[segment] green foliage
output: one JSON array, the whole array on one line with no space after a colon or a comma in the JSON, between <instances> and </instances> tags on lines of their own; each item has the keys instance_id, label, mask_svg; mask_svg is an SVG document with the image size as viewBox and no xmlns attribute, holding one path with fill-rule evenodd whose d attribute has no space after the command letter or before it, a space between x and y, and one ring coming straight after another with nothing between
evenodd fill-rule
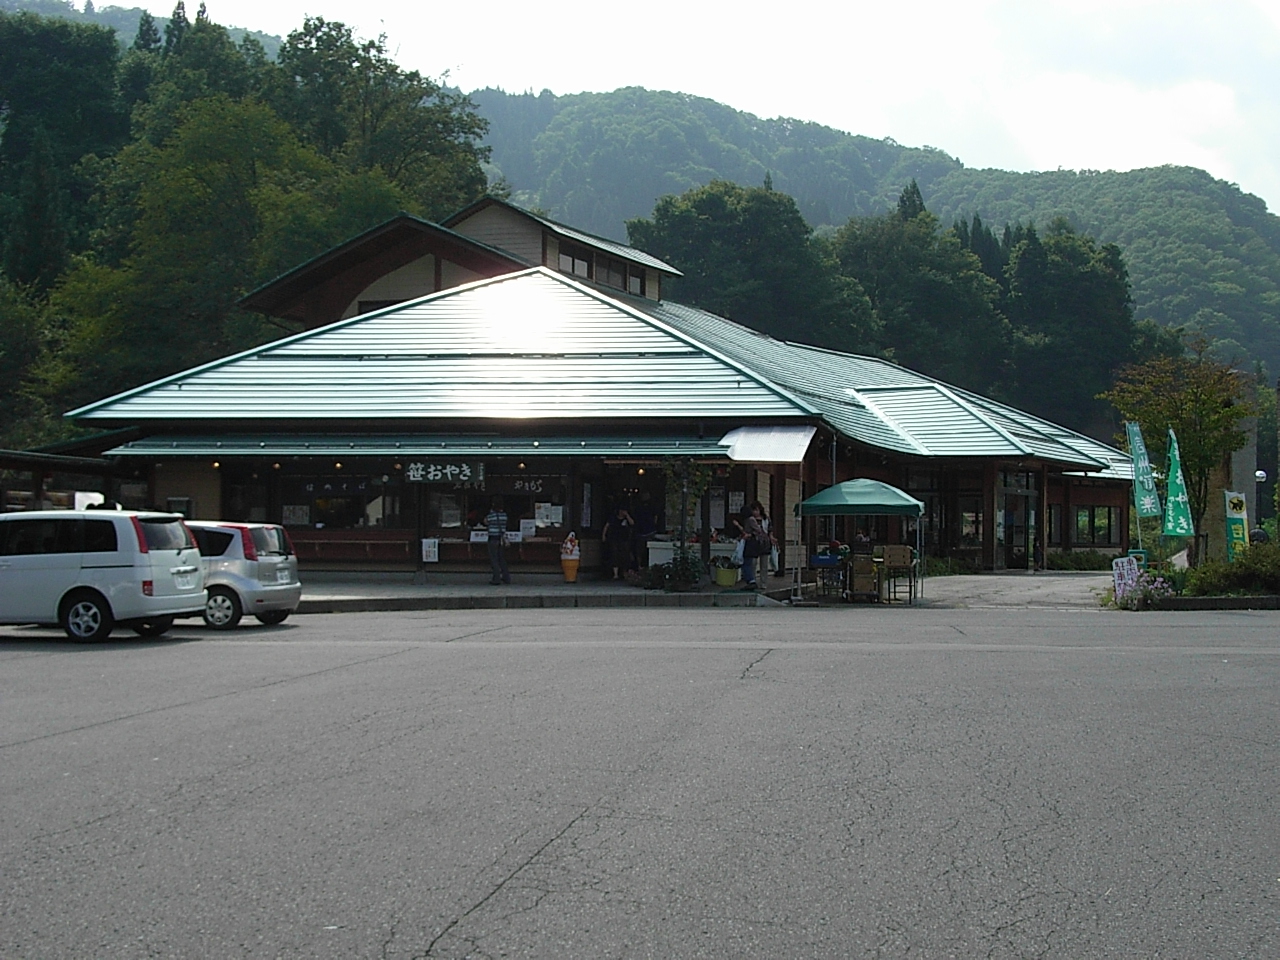
<instances>
[{"instance_id":1,"label":"green foliage","mask_svg":"<svg viewBox=\"0 0 1280 960\"><path fill-rule=\"evenodd\" d=\"M958 575L975 574L981 572L981 566L976 562L967 558L955 557L943 557L925 556L924 561L926 578Z\"/></svg>"},{"instance_id":2,"label":"green foliage","mask_svg":"<svg viewBox=\"0 0 1280 960\"><path fill-rule=\"evenodd\" d=\"M939 232L937 220L923 208L915 183L904 189L897 211L879 216L851 219L832 239L841 274L858 285L870 304L877 338L872 347L908 367L976 391L999 393L1009 356L1011 336L1008 325L998 310L999 288L983 271L978 256L962 248L954 234Z\"/></svg>"},{"instance_id":3,"label":"green foliage","mask_svg":"<svg viewBox=\"0 0 1280 960\"><path fill-rule=\"evenodd\" d=\"M1102 245L1115 243L1123 252L1131 277L1135 319L1149 341L1158 328L1184 328L1237 347L1239 357L1280 371L1280 221L1261 200L1198 169L1168 166L1123 172L1067 171L1024 173L968 168L939 150L910 148L785 118L765 120L709 100L678 93L630 89L562 96L481 89L471 95L491 124L488 136L497 173L512 185L516 202L543 207L553 216L605 236L621 239L625 221L650 213L657 198L724 180L743 185L759 184L769 172L775 189L793 196L801 215L818 230L892 210L903 185L915 179L924 202L946 223L979 215L988 224L1033 223L1042 231L1060 217ZM966 245L988 265L988 254Z\"/></svg>"},{"instance_id":4,"label":"green foliage","mask_svg":"<svg viewBox=\"0 0 1280 960\"><path fill-rule=\"evenodd\" d=\"M141 139L121 153L115 164L115 177L137 187L128 197L136 217L130 225L125 257L116 265L86 260L77 264L52 295L51 307L64 333L58 352L40 367L44 391L62 404L75 405L211 359L269 338L270 330L236 310L235 299L258 283L364 227L392 215L401 204L401 196L377 173L354 174L341 170L298 142L290 127L263 104L218 96L186 104L178 113L175 133L158 148Z\"/></svg>"},{"instance_id":5,"label":"green foliage","mask_svg":"<svg viewBox=\"0 0 1280 960\"><path fill-rule=\"evenodd\" d=\"M1254 413L1255 385L1230 365L1212 358L1208 341L1199 338L1189 341L1187 355L1157 358L1122 370L1112 389L1101 396L1113 404L1124 420L1138 422L1153 465L1159 470L1168 460L1167 432L1172 427L1177 437L1193 522L1198 531L1207 507L1211 475L1231 453L1243 446L1247 439L1239 420Z\"/></svg>"},{"instance_id":6,"label":"green foliage","mask_svg":"<svg viewBox=\"0 0 1280 960\"><path fill-rule=\"evenodd\" d=\"M1275 543L1252 544L1233 564L1218 560L1206 560L1188 573L1186 593L1197 596L1236 595L1280 595L1280 546Z\"/></svg>"},{"instance_id":7,"label":"green foliage","mask_svg":"<svg viewBox=\"0 0 1280 960\"><path fill-rule=\"evenodd\" d=\"M31 438L31 425L29 421L33 411L33 402L24 389L29 371L38 358L41 341L42 319L39 305L14 285L0 277L0 446L12 448L24 446Z\"/></svg>"},{"instance_id":8,"label":"green foliage","mask_svg":"<svg viewBox=\"0 0 1280 960\"><path fill-rule=\"evenodd\" d=\"M681 195L661 198L651 220L638 219L627 222L631 243L677 265L685 276L669 281L663 295L687 302L783 339L847 349L864 348L870 311L851 285L840 283L821 243L816 241L789 196L770 188L745 188L719 181Z\"/></svg>"},{"instance_id":9,"label":"green foliage","mask_svg":"<svg viewBox=\"0 0 1280 960\"><path fill-rule=\"evenodd\" d=\"M1095 549L1064 552L1060 551L1047 553L1045 557L1045 565L1047 570L1066 571L1099 571L1111 569L1114 555L1101 553Z\"/></svg>"},{"instance_id":10,"label":"green foliage","mask_svg":"<svg viewBox=\"0 0 1280 960\"><path fill-rule=\"evenodd\" d=\"M63 211L64 203L48 137L42 128L36 131L32 146L24 162L10 221L0 252L4 273L16 283L30 287L42 294L50 288L68 260L68 232Z\"/></svg>"},{"instance_id":11,"label":"green foliage","mask_svg":"<svg viewBox=\"0 0 1280 960\"><path fill-rule=\"evenodd\" d=\"M1029 227L1008 253L1005 311L1017 334L1014 347L1015 380L1009 387L1009 397L1022 408L1100 437L1113 430L1109 405L1097 396L1110 387L1119 368L1146 358L1137 352L1142 348L1131 305L1127 270L1119 248L1077 233L1062 219L1051 225L1042 241L1033 227Z\"/></svg>"},{"instance_id":12,"label":"green foliage","mask_svg":"<svg viewBox=\"0 0 1280 960\"><path fill-rule=\"evenodd\" d=\"M673 552L673 559L668 563L663 565L665 586L669 590L680 590L692 588L700 583L703 573L703 565L696 549L676 546Z\"/></svg>"},{"instance_id":13,"label":"green foliage","mask_svg":"<svg viewBox=\"0 0 1280 960\"><path fill-rule=\"evenodd\" d=\"M376 170L411 199L415 210L430 218L440 219L484 194L487 181L482 165L489 152L477 143L488 127L467 98L414 71L403 71L388 57L385 37L360 42L345 25L308 16L301 29L290 34L280 50L280 76L268 98L320 154L353 170Z\"/></svg>"}]
</instances>

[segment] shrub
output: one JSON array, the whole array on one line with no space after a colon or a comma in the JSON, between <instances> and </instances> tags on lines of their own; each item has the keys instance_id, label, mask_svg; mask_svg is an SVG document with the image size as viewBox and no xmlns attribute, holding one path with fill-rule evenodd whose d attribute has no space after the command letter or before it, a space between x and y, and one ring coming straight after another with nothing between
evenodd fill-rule
<instances>
[{"instance_id":1,"label":"shrub","mask_svg":"<svg viewBox=\"0 0 1280 960\"><path fill-rule=\"evenodd\" d=\"M1188 594L1200 596L1219 595L1269 595L1280 594L1280 543L1259 543L1251 546L1233 563L1216 560L1207 560L1188 572L1186 590Z\"/></svg>"},{"instance_id":2,"label":"shrub","mask_svg":"<svg viewBox=\"0 0 1280 960\"><path fill-rule=\"evenodd\" d=\"M959 557L939 557L925 556L925 577L935 577L979 573L980 569L979 565L971 559Z\"/></svg>"},{"instance_id":3,"label":"shrub","mask_svg":"<svg viewBox=\"0 0 1280 960\"><path fill-rule=\"evenodd\" d=\"M1163 575L1147 571L1142 571L1133 585L1121 595L1117 595L1112 591L1108 591L1111 601L1115 606L1123 609L1138 610L1146 609L1161 600L1169 598L1175 595L1174 587L1168 579Z\"/></svg>"},{"instance_id":4,"label":"shrub","mask_svg":"<svg viewBox=\"0 0 1280 960\"><path fill-rule=\"evenodd\" d=\"M1049 553L1046 557L1046 569L1053 570L1098 571L1111 569L1114 555L1104 554L1096 550L1091 549L1083 551L1061 552Z\"/></svg>"}]
</instances>

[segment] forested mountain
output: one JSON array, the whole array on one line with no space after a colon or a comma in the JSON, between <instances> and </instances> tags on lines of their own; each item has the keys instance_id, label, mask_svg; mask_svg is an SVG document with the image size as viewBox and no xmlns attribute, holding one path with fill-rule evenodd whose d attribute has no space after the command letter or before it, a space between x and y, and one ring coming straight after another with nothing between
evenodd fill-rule
<instances>
[{"instance_id":1,"label":"forested mountain","mask_svg":"<svg viewBox=\"0 0 1280 960\"><path fill-rule=\"evenodd\" d=\"M943 226L975 214L997 229L1020 222L1046 227L1061 217L1079 232L1120 246L1129 270L1137 318L1200 331L1220 343L1220 352L1243 362L1264 361L1272 372L1280 369L1280 220L1257 198L1196 168L1164 167L1124 172L1017 173L967 168L941 151L851 135L822 125L786 119L764 120L707 99L676 93L627 88L610 92L560 96L483 89L469 95L491 125L486 142L492 149L492 172L506 179L518 202L539 206L553 216L605 236L625 239L625 220L649 216L658 197L682 192L718 179L758 187L768 175L774 188L794 197L802 216L820 232L842 226L850 217L881 214L892 208L905 184L915 179L927 206Z\"/></svg>"},{"instance_id":2,"label":"forested mountain","mask_svg":"<svg viewBox=\"0 0 1280 960\"><path fill-rule=\"evenodd\" d=\"M93 24L113 29L120 47L127 47L135 38L144 10L140 7L126 7L111 5L98 7L90 0L79 9L68 0L0 0L0 11L15 13L24 12L76 22ZM238 27L229 27L226 32L236 44L249 37L260 43L268 56L273 59L277 56L282 42L280 37ZM161 32L168 26L169 18L155 17L154 21Z\"/></svg>"}]
</instances>

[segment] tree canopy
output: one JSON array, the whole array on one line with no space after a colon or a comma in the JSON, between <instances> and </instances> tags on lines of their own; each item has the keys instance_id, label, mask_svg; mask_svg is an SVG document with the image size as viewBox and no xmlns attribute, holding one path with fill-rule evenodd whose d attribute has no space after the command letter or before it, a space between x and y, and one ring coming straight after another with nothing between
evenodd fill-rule
<instances>
[{"instance_id":1,"label":"tree canopy","mask_svg":"<svg viewBox=\"0 0 1280 960\"><path fill-rule=\"evenodd\" d=\"M58 411L263 341L281 333L268 319L239 311L236 300L254 286L402 210L437 218L485 194L483 122L467 98L396 64L387 56L385 39L360 40L345 25L310 18L286 40L277 64L251 36L237 41L200 6L192 20L181 1L165 23L144 16L124 53L110 30L91 25L0 11L0 101L7 101L9 125L0 143L0 360L29 417ZM41 424L0 422L8 437L51 435L66 429L51 417ZM38 349L13 345L26 336Z\"/></svg>"},{"instance_id":2,"label":"tree canopy","mask_svg":"<svg viewBox=\"0 0 1280 960\"><path fill-rule=\"evenodd\" d=\"M1190 340L1186 354L1156 358L1122 369L1113 388L1104 394L1125 420L1139 423L1153 463L1158 467L1166 462L1168 453L1167 433L1172 428L1177 439L1193 522L1197 531L1202 530L1202 520L1207 509L1211 477L1231 454L1248 441L1239 421L1257 412L1254 379L1212 356L1209 343L1203 336Z\"/></svg>"}]
</instances>

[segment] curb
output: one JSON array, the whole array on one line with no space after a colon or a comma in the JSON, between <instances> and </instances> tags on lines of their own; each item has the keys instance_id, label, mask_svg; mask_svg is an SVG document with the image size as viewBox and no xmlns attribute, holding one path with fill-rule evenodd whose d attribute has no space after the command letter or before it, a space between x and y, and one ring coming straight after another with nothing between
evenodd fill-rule
<instances>
[{"instance_id":1,"label":"curb","mask_svg":"<svg viewBox=\"0 0 1280 960\"><path fill-rule=\"evenodd\" d=\"M1272 595L1256 596L1183 597L1171 597L1153 604L1147 609L1165 611L1203 611L1226 610L1280 610L1280 596Z\"/></svg>"},{"instance_id":2,"label":"curb","mask_svg":"<svg viewBox=\"0 0 1280 960\"><path fill-rule=\"evenodd\" d=\"M295 611L296 615L348 613L444 610L563 608L669 608L676 607L699 608L741 608L763 606L780 606L789 595L788 589L760 593L728 592L715 594L646 592L633 594L561 595L475 595L432 597L410 597L303 599Z\"/></svg>"}]
</instances>

